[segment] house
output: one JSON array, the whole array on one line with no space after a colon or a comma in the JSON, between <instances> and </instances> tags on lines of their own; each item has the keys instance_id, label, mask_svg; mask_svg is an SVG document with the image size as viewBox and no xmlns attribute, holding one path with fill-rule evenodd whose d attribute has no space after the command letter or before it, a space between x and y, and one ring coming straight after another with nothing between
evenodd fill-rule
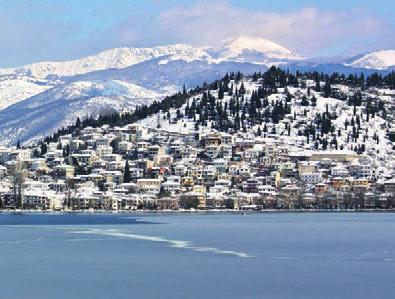
<instances>
[{"instance_id":1,"label":"house","mask_svg":"<svg viewBox=\"0 0 395 299\"><path fill-rule=\"evenodd\" d=\"M74 175L74 167L70 165L63 164L56 166L54 169L55 175L59 178L72 178Z\"/></svg>"},{"instance_id":2,"label":"house","mask_svg":"<svg viewBox=\"0 0 395 299\"><path fill-rule=\"evenodd\" d=\"M30 188L23 191L23 206L28 209L45 209L43 210L52 209L62 209L62 201L60 197L56 195L56 193L50 190L46 190L34 188Z\"/></svg>"},{"instance_id":3,"label":"house","mask_svg":"<svg viewBox=\"0 0 395 299\"><path fill-rule=\"evenodd\" d=\"M315 173L317 172L310 173L306 172L301 174L300 179L303 183L308 184L316 184L321 182L322 181L322 177L320 173Z\"/></svg>"},{"instance_id":4,"label":"house","mask_svg":"<svg viewBox=\"0 0 395 299\"><path fill-rule=\"evenodd\" d=\"M216 177L217 171L216 167L215 167L211 165L207 165L203 170L203 179L205 183L205 184L209 185L213 185Z\"/></svg>"},{"instance_id":5,"label":"house","mask_svg":"<svg viewBox=\"0 0 395 299\"><path fill-rule=\"evenodd\" d=\"M224 159L220 158L218 159L214 159L213 161L213 165L216 169L217 173L221 173L226 172L228 164L228 161Z\"/></svg>"},{"instance_id":6,"label":"house","mask_svg":"<svg viewBox=\"0 0 395 299\"><path fill-rule=\"evenodd\" d=\"M162 210L175 210L179 209L179 199L177 198L173 198L165 197L163 198L158 198L156 201L156 203L157 209Z\"/></svg>"},{"instance_id":7,"label":"house","mask_svg":"<svg viewBox=\"0 0 395 299\"><path fill-rule=\"evenodd\" d=\"M225 133L221 133L221 141L220 143L224 145L232 145L233 143L233 136L230 134Z\"/></svg>"},{"instance_id":8,"label":"house","mask_svg":"<svg viewBox=\"0 0 395 299\"><path fill-rule=\"evenodd\" d=\"M162 156L166 154L166 150L165 148L158 145L152 145L147 148L148 156L151 160L152 159L156 156Z\"/></svg>"},{"instance_id":9,"label":"house","mask_svg":"<svg viewBox=\"0 0 395 299\"><path fill-rule=\"evenodd\" d=\"M101 146L96 149L96 155L100 157L107 155L111 155L113 152L113 148L110 146Z\"/></svg>"},{"instance_id":10,"label":"house","mask_svg":"<svg viewBox=\"0 0 395 299\"><path fill-rule=\"evenodd\" d=\"M221 135L217 134L209 134L203 138L205 148L207 148L209 146L215 146L217 149L221 142ZM226 136L225 138L227 140L228 140Z\"/></svg>"},{"instance_id":11,"label":"house","mask_svg":"<svg viewBox=\"0 0 395 299\"><path fill-rule=\"evenodd\" d=\"M181 178L178 176L168 176L166 182L163 182L161 185L164 189L165 190L172 193L176 193L180 191L181 189Z\"/></svg>"},{"instance_id":12,"label":"house","mask_svg":"<svg viewBox=\"0 0 395 299\"><path fill-rule=\"evenodd\" d=\"M319 183L315 185L314 190L316 193L321 194L325 193L328 189L328 185L323 183Z\"/></svg>"},{"instance_id":13,"label":"house","mask_svg":"<svg viewBox=\"0 0 395 299\"><path fill-rule=\"evenodd\" d=\"M392 196L395 196L395 178L393 178L384 182L384 188L386 193L390 193L394 195Z\"/></svg>"},{"instance_id":14,"label":"house","mask_svg":"<svg viewBox=\"0 0 395 299\"><path fill-rule=\"evenodd\" d=\"M243 191L247 193L257 193L258 191L258 181L255 179L250 178L252 179L247 179L247 180L243 182L242 187L243 187Z\"/></svg>"},{"instance_id":15,"label":"house","mask_svg":"<svg viewBox=\"0 0 395 299\"><path fill-rule=\"evenodd\" d=\"M349 176L349 171L344 167L340 166L336 166L331 168L331 173L330 171L331 176L336 177L345 177Z\"/></svg>"},{"instance_id":16,"label":"house","mask_svg":"<svg viewBox=\"0 0 395 299\"><path fill-rule=\"evenodd\" d=\"M316 171L316 167L315 164L304 162L302 162L298 164L298 172L300 177L303 173L314 173Z\"/></svg>"},{"instance_id":17,"label":"house","mask_svg":"<svg viewBox=\"0 0 395 299\"><path fill-rule=\"evenodd\" d=\"M214 144L210 144L210 145L205 146L205 152L206 156L210 157L208 158L213 158L217 156L219 152L220 147L218 145Z\"/></svg>"},{"instance_id":18,"label":"house","mask_svg":"<svg viewBox=\"0 0 395 299\"><path fill-rule=\"evenodd\" d=\"M182 164L179 164L174 167L174 174L177 176L182 176L186 175L187 171L187 167L186 166Z\"/></svg>"},{"instance_id":19,"label":"house","mask_svg":"<svg viewBox=\"0 0 395 299\"><path fill-rule=\"evenodd\" d=\"M347 185L347 180L345 178L341 177L336 177L332 178L332 185L334 189L339 190L342 186Z\"/></svg>"},{"instance_id":20,"label":"house","mask_svg":"<svg viewBox=\"0 0 395 299\"><path fill-rule=\"evenodd\" d=\"M186 192L188 193L184 193L179 197L180 208L187 209L192 209L190 208L199 209L204 209L206 206L206 195L201 193L193 192Z\"/></svg>"},{"instance_id":21,"label":"house","mask_svg":"<svg viewBox=\"0 0 395 299\"><path fill-rule=\"evenodd\" d=\"M259 193L263 195L275 195L276 191L275 187L274 187L270 185L259 185L258 188L257 187Z\"/></svg>"},{"instance_id":22,"label":"house","mask_svg":"<svg viewBox=\"0 0 395 299\"><path fill-rule=\"evenodd\" d=\"M142 179L137 179L137 187L140 192L155 193L159 193L160 190L161 180L157 179L144 179L140 178Z\"/></svg>"}]
</instances>

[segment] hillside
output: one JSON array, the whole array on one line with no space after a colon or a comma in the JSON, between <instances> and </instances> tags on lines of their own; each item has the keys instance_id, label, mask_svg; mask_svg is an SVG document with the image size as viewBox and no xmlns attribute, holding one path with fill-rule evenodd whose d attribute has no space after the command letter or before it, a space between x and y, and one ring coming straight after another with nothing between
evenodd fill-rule
<instances>
[{"instance_id":1,"label":"hillside","mask_svg":"<svg viewBox=\"0 0 395 299\"><path fill-rule=\"evenodd\" d=\"M115 117L84 120L83 126L100 126L104 124L115 126L123 126L136 121L144 127L155 131L172 132L176 134L207 133L219 131L249 139L255 143L285 145L290 152L300 153L312 150L354 152L364 155L364 158L377 165L376 172L384 176L390 175L395 167L393 159L394 151L389 135L394 118L393 91L395 76L380 77L372 76L368 78L337 75L327 76L316 73L300 73L296 76L273 67L268 72L256 73L252 76L244 76L240 73L229 73L222 79L184 94L178 94L167 98L162 102L143 107L133 113ZM67 133L74 133L76 128L71 128Z\"/></svg>"},{"instance_id":2,"label":"hillside","mask_svg":"<svg viewBox=\"0 0 395 299\"><path fill-rule=\"evenodd\" d=\"M290 151L299 152L314 150L352 152L366 154L365 159L378 166L376 172L389 176L395 166L393 158L394 148L387 135L394 118L394 95L387 89L370 88L363 91L358 87L347 84L330 84L330 91L326 82L318 78L319 82L310 78L299 79L298 83L282 84L278 81L281 75L273 69L260 77L246 77L241 80L225 79L218 82L218 87L192 97L179 109L171 109L169 113L163 112L139 121L144 127L170 132L186 134L195 131L206 133L216 131L227 132L249 138L256 143L272 143L286 145ZM342 79L333 77L334 82Z\"/></svg>"},{"instance_id":3,"label":"hillside","mask_svg":"<svg viewBox=\"0 0 395 299\"><path fill-rule=\"evenodd\" d=\"M381 70L385 70L395 66L395 50L381 50L365 54L352 58L346 62L346 65L354 67Z\"/></svg>"},{"instance_id":4,"label":"hillside","mask_svg":"<svg viewBox=\"0 0 395 299\"><path fill-rule=\"evenodd\" d=\"M226 73L241 71L246 74L265 71L271 66L275 65L287 70L307 72L315 71L330 74L335 72L348 74L363 73L370 76L376 72L382 75L388 75L391 63L391 51L376 53L342 62L330 63L330 59L322 63L308 59L283 46L266 39L246 36L240 36L223 42L216 46L200 47L178 44L148 48L120 48L112 49L93 55L69 61L51 62L40 62L14 68L0 69L0 116L1 122L0 145L15 145L17 141L28 142L52 133L59 128L73 124L77 116L84 117L106 113L108 109L131 110L137 105L148 104L154 99L159 101L184 87L191 88L220 78ZM50 117L42 118L42 111L46 111ZM60 112L48 109L60 109ZM114 91L114 84L118 86Z\"/></svg>"},{"instance_id":5,"label":"hillside","mask_svg":"<svg viewBox=\"0 0 395 299\"><path fill-rule=\"evenodd\" d=\"M79 81L57 86L35 96L11 106L4 110L0 111L0 136L1 140L27 140L34 141L44 137L50 134L57 128L73 123L78 118L96 117L103 114L113 113L117 111L128 110L133 108L139 105L148 104L161 97L154 92L131 83L115 80L110 81Z\"/></svg>"}]
</instances>

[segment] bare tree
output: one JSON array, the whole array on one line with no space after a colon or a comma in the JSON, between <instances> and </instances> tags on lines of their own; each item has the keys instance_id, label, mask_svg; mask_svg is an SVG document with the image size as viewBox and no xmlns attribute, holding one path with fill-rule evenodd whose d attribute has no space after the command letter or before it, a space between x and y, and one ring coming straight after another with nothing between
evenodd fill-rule
<instances>
[{"instance_id":1,"label":"bare tree","mask_svg":"<svg viewBox=\"0 0 395 299\"><path fill-rule=\"evenodd\" d=\"M76 185L74 180L70 179L67 179L65 182L65 190L66 200L65 204L69 209L75 207L75 202L77 191Z\"/></svg>"}]
</instances>

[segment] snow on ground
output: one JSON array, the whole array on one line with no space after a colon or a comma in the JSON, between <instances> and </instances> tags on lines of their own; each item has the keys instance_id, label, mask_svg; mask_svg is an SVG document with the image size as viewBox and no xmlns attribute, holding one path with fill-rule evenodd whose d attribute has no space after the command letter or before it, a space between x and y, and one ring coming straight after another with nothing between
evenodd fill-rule
<instances>
[{"instance_id":1,"label":"snow on ground","mask_svg":"<svg viewBox=\"0 0 395 299\"><path fill-rule=\"evenodd\" d=\"M208 52L212 54L214 58L216 58L220 61L224 60L247 61L254 61L254 62L271 64L270 61L285 60L299 60L304 59L290 50L271 41L266 39L247 36L241 36L223 41L221 46L217 47L209 48Z\"/></svg>"},{"instance_id":2,"label":"snow on ground","mask_svg":"<svg viewBox=\"0 0 395 299\"><path fill-rule=\"evenodd\" d=\"M50 134L60 127L69 125L74 123L79 116L82 119L91 116L97 116L104 113L112 113L116 111L131 110L138 106L151 104L154 100L160 100L163 96L134 84L117 80L110 80L106 81L83 81L73 82L55 87L0 111L0 144L8 145L14 143L18 140L25 142L33 140Z\"/></svg>"},{"instance_id":3,"label":"snow on ground","mask_svg":"<svg viewBox=\"0 0 395 299\"><path fill-rule=\"evenodd\" d=\"M175 59L182 59L188 62L198 59L209 58L208 54L201 49L183 44L173 44L175 45L162 46L147 48L117 48L104 51L95 55L89 56L74 60L59 62L39 62L16 68L0 69L0 74L22 74L43 79L50 75L60 76L71 76L79 74L83 74L95 71L115 68L116 69L125 68L145 61L163 56L174 55Z\"/></svg>"},{"instance_id":4,"label":"snow on ground","mask_svg":"<svg viewBox=\"0 0 395 299\"><path fill-rule=\"evenodd\" d=\"M361 129L358 141L347 140L347 135L352 133L352 126L348 125L347 132L345 129L345 124L346 118L350 124L352 117L357 118L353 114L353 106L349 106L347 102L333 98L324 98L321 94L311 90L310 99L314 96L317 100L317 106L301 106L300 101L302 96L307 96L307 89L287 87L289 91L294 97L290 104L292 109L291 113L286 120L282 121L278 124L267 123L268 133L266 137L258 137L265 142L286 144L290 151L297 151L309 149L314 149L314 142L307 143L307 137L298 135L299 129L303 129L304 125L308 125L315 120L316 115L323 113L328 109L330 113L335 113L338 117L331 122L335 128L335 132L327 137L329 142L335 135L338 142L338 148L349 151L354 149L358 146L365 144L366 149L364 156L374 162L377 167L377 171L388 174L391 170L391 163L394 163L394 152L392 148L392 144L386 136L386 121L377 114L368 123L366 120L366 114L360 115L365 111L363 106L356 108L356 115L360 116ZM157 129L170 132L186 134L195 130L195 125L193 120L185 117L175 122L177 110L173 108L170 112L171 116L170 120L167 119L165 114L161 113L138 122L147 128ZM244 84L247 91L246 98L248 99L252 91L258 87L258 84L246 79ZM279 89L278 93L270 95L268 98L269 102L279 100L285 100L284 89ZM251 135L251 139L257 140L256 132L258 128L258 124L244 133L239 133L245 136ZM200 133L212 132L210 121L206 127L199 126ZM292 128L289 137L285 128L285 122L289 122ZM345 86L335 86L345 92L351 94L352 90ZM364 97L372 97L376 96L368 91L364 93ZM273 135L269 133L274 125L278 134ZM227 102L232 98L226 94L223 102ZM378 136L380 141L378 144L373 138L373 136ZM210 91L211 94L217 97L217 91ZM180 110L183 114L186 104ZM341 130L341 136L338 136L338 130ZM200 98L201 94L193 97ZM189 98L190 105L193 98ZM366 141L364 141L364 135L366 135Z\"/></svg>"},{"instance_id":5,"label":"snow on ground","mask_svg":"<svg viewBox=\"0 0 395 299\"><path fill-rule=\"evenodd\" d=\"M355 67L373 69L383 70L387 69L387 68L395 65L395 50L382 50L378 51L375 51L364 55L345 65Z\"/></svg>"},{"instance_id":6,"label":"snow on ground","mask_svg":"<svg viewBox=\"0 0 395 299\"><path fill-rule=\"evenodd\" d=\"M14 104L24 100L45 91L49 89L53 86L50 82L38 82L25 77L24 77L0 81L0 111Z\"/></svg>"}]
</instances>

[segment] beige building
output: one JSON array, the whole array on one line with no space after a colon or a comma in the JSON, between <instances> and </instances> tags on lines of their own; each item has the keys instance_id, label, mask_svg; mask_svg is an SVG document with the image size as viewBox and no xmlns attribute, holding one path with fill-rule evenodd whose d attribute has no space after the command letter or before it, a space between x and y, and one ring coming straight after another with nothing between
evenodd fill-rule
<instances>
[{"instance_id":1,"label":"beige building","mask_svg":"<svg viewBox=\"0 0 395 299\"><path fill-rule=\"evenodd\" d=\"M145 192L154 193L158 193L160 190L161 181L158 179L138 179L137 182L137 187L140 191Z\"/></svg>"}]
</instances>

